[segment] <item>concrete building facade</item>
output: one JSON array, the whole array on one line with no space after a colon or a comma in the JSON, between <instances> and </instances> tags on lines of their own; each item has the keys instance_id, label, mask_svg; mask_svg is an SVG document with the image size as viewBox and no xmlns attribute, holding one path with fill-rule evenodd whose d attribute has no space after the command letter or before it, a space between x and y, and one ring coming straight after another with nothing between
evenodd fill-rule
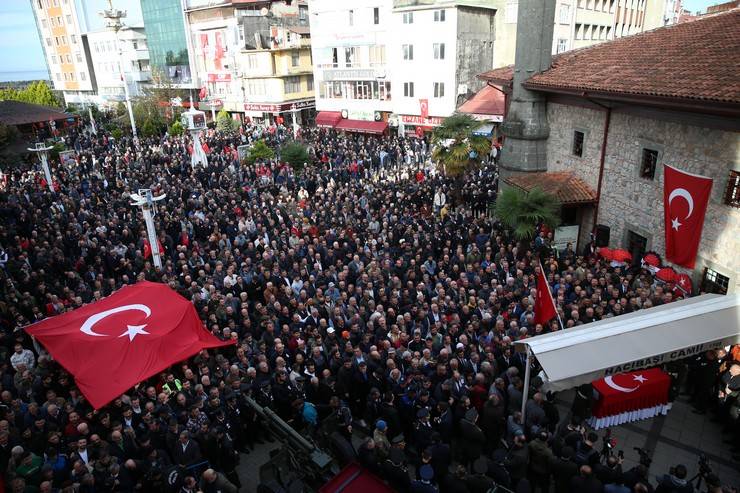
<instances>
[{"instance_id":1,"label":"concrete building facade","mask_svg":"<svg viewBox=\"0 0 740 493\"><path fill-rule=\"evenodd\" d=\"M92 64L95 72L98 88L97 103L103 105L109 105L124 101L124 81L121 77L122 73L128 87L130 96L135 97L142 95L144 89L151 80L151 71L149 63L149 54L145 32L143 26L125 26L116 34L109 29L86 33L90 48Z\"/></svg>"},{"instance_id":2,"label":"concrete building facade","mask_svg":"<svg viewBox=\"0 0 740 493\"><path fill-rule=\"evenodd\" d=\"M54 89L62 91L66 102L77 104L91 102L96 92L96 82L89 49L83 34L86 30L86 23L74 0L32 0L31 4Z\"/></svg>"},{"instance_id":3,"label":"concrete building facade","mask_svg":"<svg viewBox=\"0 0 740 493\"><path fill-rule=\"evenodd\" d=\"M481 67L492 67L495 10L489 1L413 0L358 0L351 2L338 2L330 0L314 0L309 3L311 24L317 110L338 115L335 124L343 125L342 120L377 123L367 131L381 131L384 124L403 132L411 132L436 126L483 85L477 77Z\"/></svg>"},{"instance_id":4,"label":"concrete building facade","mask_svg":"<svg viewBox=\"0 0 740 493\"><path fill-rule=\"evenodd\" d=\"M552 49L553 55L573 49L585 47L656 28L676 23L680 12L681 0L555 0L555 10ZM497 9L496 22L496 32L493 67L496 68L513 64L514 58L517 21L520 0L491 0L491 4Z\"/></svg>"}]
</instances>

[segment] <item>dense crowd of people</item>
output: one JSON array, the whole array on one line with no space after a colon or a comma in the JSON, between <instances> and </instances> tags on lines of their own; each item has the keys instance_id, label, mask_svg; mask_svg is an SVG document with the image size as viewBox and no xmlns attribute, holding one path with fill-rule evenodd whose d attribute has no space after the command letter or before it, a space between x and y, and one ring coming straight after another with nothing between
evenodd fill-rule
<instances>
[{"instance_id":1,"label":"dense crowd of people","mask_svg":"<svg viewBox=\"0 0 740 493\"><path fill-rule=\"evenodd\" d=\"M315 438L343 436L361 465L381 476L397 491L486 492L490 491L595 492L693 492L685 465L678 465L657 484L644 464L623 472L619 456L601 456L600 438L588 429L591 389L580 389L570 414L563 417L539 378L534 378L522 421L525 359L512 349L514 341L560 329L557 319L546 325L534 324L535 275L540 258L566 329L675 300L680 293L638 267L611 266L588 249L552 248L552 234L543 228L532 243L516 241L488 212L497 192L497 164L490 160L454 182L430 164L430 144L425 138L336 133L329 129L303 128L300 133L312 159L298 169L280 161L279 145L291 136L285 128L245 124L233 135L208 131L209 167L191 169L187 138L168 136L133 141L72 131L65 140L78 153L73 166L53 165L56 193L49 193L38 170L29 164L13 168L0 201L0 274L2 278L0 368L0 475L11 492L170 492L169 471L179 471L175 491L236 492L240 485L236 470L240 457L271 436L242 397L247 394L304 434ZM136 386L102 409L93 410L68 374L22 329L29 324L92 303L140 279L165 283L194 304L206 328L221 339L237 338L237 345L202 353ZM688 388L701 411L715 411L738 446L739 351L735 348L672 365L676 391ZM145 245L146 229L140 213L129 205L129 195L142 187L167 196L155 216L165 261L157 270ZM237 147L261 139L278 150L275 160L239 163ZM722 491L717 477L706 475L710 491Z\"/></svg>"}]
</instances>

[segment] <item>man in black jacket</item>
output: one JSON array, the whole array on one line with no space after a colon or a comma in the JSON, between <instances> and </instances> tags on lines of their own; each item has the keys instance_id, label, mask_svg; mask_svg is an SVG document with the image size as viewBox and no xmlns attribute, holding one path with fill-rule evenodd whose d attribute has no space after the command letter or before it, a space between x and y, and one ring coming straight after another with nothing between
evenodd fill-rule
<instances>
[{"instance_id":1,"label":"man in black jacket","mask_svg":"<svg viewBox=\"0 0 740 493\"><path fill-rule=\"evenodd\" d=\"M575 451L569 446L564 446L561 450L560 456L554 460L551 469L555 482L555 493L568 493L569 491L571 479L578 474L578 467L572 460Z\"/></svg>"}]
</instances>

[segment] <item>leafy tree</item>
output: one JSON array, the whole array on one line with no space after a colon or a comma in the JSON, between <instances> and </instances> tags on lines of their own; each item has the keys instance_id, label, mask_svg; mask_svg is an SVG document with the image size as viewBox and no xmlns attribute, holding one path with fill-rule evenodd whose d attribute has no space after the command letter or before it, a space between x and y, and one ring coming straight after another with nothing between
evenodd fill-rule
<instances>
[{"instance_id":1,"label":"leafy tree","mask_svg":"<svg viewBox=\"0 0 740 493\"><path fill-rule=\"evenodd\" d=\"M515 237L520 240L527 240L533 238L537 224L543 223L554 228L560 221L559 212L560 204L555 196L546 192L539 188L535 188L527 192L515 187L510 187L498 194L495 209L495 215L501 222L512 230Z\"/></svg>"},{"instance_id":2,"label":"leafy tree","mask_svg":"<svg viewBox=\"0 0 740 493\"><path fill-rule=\"evenodd\" d=\"M471 167L480 162L480 156L485 156L490 152L491 144L490 139L472 133L483 124L467 114L456 113L444 120L442 124L434 130L432 137L433 150L432 157L439 167L443 167L448 175L455 177L462 175Z\"/></svg>"},{"instance_id":3,"label":"leafy tree","mask_svg":"<svg viewBox=\"0 0 740 493\"><path fill-rule=\"evenodd\" d=\"M117 116L122 116L126 114L127 112L126 104L123 102L119 101L116 105L115 112Z\"/></svg>"},{"instance_id":4,"label":"leafy tree","mask_svg":"<svg viewBox=\"0 0 740 493\"><path fill-rule=\"evenodd\" d=\"M53 107L61 107L61 103L45 81L34 81L24 88L20 90L11 88L0 90L0 100L13 100Z\"/></svg>"},{"instance_id":5,"label":"leafy tree","mask_svg":"<svg viewBox=\"0 0 740 493\"><path fill-rule=\"evenodd\" d=\"M123 135L123 131L119 128L115 128L111 131L111 135L115 140L119 140L121 139Z\"/></svg>"},{"instance_id":6,"label":"leafy tree","mask_svg":"<svg viewBox=\"0 0 740 493\"><path fill-rule=\"evenodd\" d=\"M233 119L225 109L223 109L218 112L216 119L216 127L220 132L224 132L226 133L236 131L239 125L237 121Z\"/></svg>"},{"instance_id":7,"label":"leafy tree","mask_svg":"<svg viewBox=\"0 0 740 493\"><path fill-rule=\"evenodd\" d=\"M289 141L281 146L280 153L282 161L289 163L297 171L303 168L303 164L308 162L310 158L308 152L307 147L299 142L295 141Z\"/></svg>"},{"instance_id":8,"label":"leafy tree","mask_svg":"<svg viewBox=\"0 0 740 493\"><path fill-rule=\"evenodd\" d=\"M143 137L151 137L159 134L160 127L150 118L147 118L141 126L140 128L140 132Z\"/></svg>"},{"instance_id":9,"label":"leafy tree","mask_svg":"<svg viewBox=\"0 0 740 493\"><path fill-rule=\"evenodd\" d=\"M4 149L10 145L18 138L19 134L16 126L12 125L8 125L0 123L0 149Z\"/></svg>"},{"instance_id":10,"label":"leafy tree","mask_svg":"<svg viewBox=\"0 0 740 493\"><path fill-rule=\"evenodd\" d=\"M169 134L173 136L178 136L182 135L184 131L184 127L183 126L179 121L176 121L170 126L169 130Z\"/></svg>"},{"instance_id":11,"label":"leafy tree","mask_svg":"<svg viewBox=\"0 0 740 493\"><path fill-rule=\"evenodd\" d=\"M249 151L249 153L246 159L249 164L253 164L258 160L268 160L274 158L274 150L267 145L264 140L257 140Z\"/></svg>"}]
</instances>

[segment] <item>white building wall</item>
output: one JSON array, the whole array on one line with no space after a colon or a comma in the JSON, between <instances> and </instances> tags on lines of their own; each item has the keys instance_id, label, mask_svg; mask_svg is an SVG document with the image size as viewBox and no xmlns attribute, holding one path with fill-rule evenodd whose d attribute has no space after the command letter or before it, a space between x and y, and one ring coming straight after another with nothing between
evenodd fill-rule
<instances>
[{"instance_id":1,"label":"white building wall","mask_svg":"<svg viewBox=\"0 0 740 493\"><path fill-rule=\"evenodd\" d=\"M113 31L105 30L87 33L88 44L90 49L91 60L98 87L98 99L100 103L119 101L124 101L124 88L120 73L122 67L131 98L143 94L143 86L151 80L151 71L149 65L149 56L143 28L138 29L124 29L118 32L118 41Z\"/></svg>"},{"instance_id":2,"label":"white building wall","mask_svg":"<svg viewBox=\"0 0 740 493\"><path fill-rule=\"evenodd\" d=\"M395 11L392 16L391 27L389 62L392 67L392 85L394 89L393 111L402 115L420 115L420 99L428 100L429 116L445 117L450 115L455 111L456 89L456 80L455 75L457 52L457 8L446 8L444 22L434 21L434 12L440 9L422 9ZM434 59L434 44L444 44L444 59ZM444 97L434 97L434 82L444 84ZM414 82L414 95L410 97L404 95L404 83ZM413 60L404 60L404 45L413 46ZM403 18L409 13L413 13L413 23L404 25Z\"/></svg>"}]
</instances>

